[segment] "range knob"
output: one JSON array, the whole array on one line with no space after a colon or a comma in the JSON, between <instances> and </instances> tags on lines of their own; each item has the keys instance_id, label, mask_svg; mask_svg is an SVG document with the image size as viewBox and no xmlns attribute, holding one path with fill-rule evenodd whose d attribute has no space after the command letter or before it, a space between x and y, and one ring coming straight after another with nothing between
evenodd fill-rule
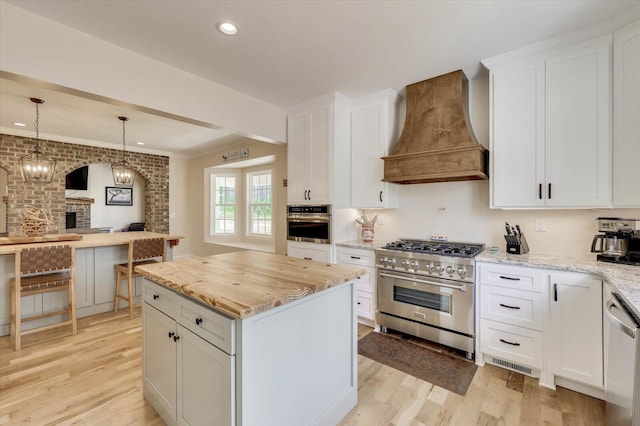
<instances>
[{"instance_id":1,"label":"range knob","mask_svg":"<svg viewBox=\"0 0 640 426\"><path fill-rule=\"evenodd\" d=\"M439 265L435 266L436 271L438 274L442 274L442 273L444 269L442 265Z\"/></svg>"},{"instance_id":2,"label":"range knob","mask_svg":"<svg viewBox=\"0 0 640 426\"><path fill-rule=\"evenodd\" d=\"M379 257L379 262L384 266L386 267L389 259L385 257L381 257L380 259Z\"/></svg>"},{"instance_id":3,"label":"range knob","mask_svg":"<svg viewBox=\"0 0 640 426\"><path fill-rule=\"evenodd\" d=\"M453 275L455 271L453 267L453 266L450 265L446 267L446 270L447 274L452 275Z\"/></svg>"},{"instance_id":4,"label":"range knob","mask_svg":"<svg viewBox=\"0 0 640 426\"><path fill-rule=\"evenodd\" d=\"M389 264L392 268L395 268L396 264L396 259L394 258L392 258L388 260Z\"/></svg>"},{"instance_id":5,"label":"range knob","mask_svg":"<svg viewBox=\"0 0 640 426\"><path fill-rule=\"evenodd\" d=\"M463 278L465 277L467 273L466 268L462 267L460 268L458 268L457 272L460 277Z\"/></svg>"},{"instance_id":6,"label":"range knob","mask_svg":"<svg viewBox=\"0 0 640 426\"><path fill-rule=\"evenodd\" d=\"M420 266L418 261L414 261L410 263L411 268L415 271L418 271Z\"/></svg>"},{"instance_id":7,"label":"range knob","mask_svg":"<svg viewBox=\"0 0 640 426\"><path fill-rule=\"evenodd\" d=\"M434 269L434 267L433 263L431 263L427 265L426 264L425 268L427 272L432 273L433 273Z\"/></svg>"},{"instance_id":8,"label":"range knob","mask_svg":"<svg viewBox=\"0 0 640 426\"><path fill-rule=\"evenodd\" d=\"M407 260L403 260L401 263L405 270L408 270L410 265L410 262Z\"/></svg>"}]
</instances>

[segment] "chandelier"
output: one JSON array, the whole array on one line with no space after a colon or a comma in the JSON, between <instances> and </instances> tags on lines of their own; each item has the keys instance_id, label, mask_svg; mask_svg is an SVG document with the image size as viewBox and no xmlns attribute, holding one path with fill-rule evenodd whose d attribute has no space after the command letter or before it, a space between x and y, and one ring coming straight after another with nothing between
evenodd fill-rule
<instances>
[{"instance_id":1,"label":"chandelier","mask_svg":"<svg viewBox=\"0 0 640 426\"><path fill-rule=\"evenodd\" d=\"M115 186L120 187L133 187L135 176L135 171L128 161L126 160L125 139L125 123L129 118L119 115L118 119L122 121L123 146L122 151L122 160L112 164L112 172Z\"/></svg>"},{"instance_id":2,"label":"chandelier","mask_svg":"<svg viewBox=\"0 0 640 426\"><path fill-rule=\"evenodd\" d=\"M18 161L22 177L25 182L32 182L49 183L52 181L55 170L56 161L46 156L39 148L39 107L44 101L37 98L29 98L36 106L36 119L35 123L36 139L36 147L32 152L22 157Z\"/></svg>"}]
</instances>

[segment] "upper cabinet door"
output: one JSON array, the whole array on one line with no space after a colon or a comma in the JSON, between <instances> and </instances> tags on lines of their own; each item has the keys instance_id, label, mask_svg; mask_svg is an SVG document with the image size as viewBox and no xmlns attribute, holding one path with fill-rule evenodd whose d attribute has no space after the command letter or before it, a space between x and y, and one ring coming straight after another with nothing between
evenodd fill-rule
<instances>
[{"instance_id":1,"label":"upper cabinet door","mask_svg":"<svg viewBox=\"0 0 640 426\"><path fill-rule=\"evenodd\" d=\"M610 36L580 48L573 48L563 53L551 56L546 60L546 164L546 205L552 207L609 207L611 203L611 134L610 117L611 45Z\"/></svg>"},{"instance_id":2,"label":"upper cabinet door","mask_svg":"<svg viewBox=\"0 0 640 426\"><path fill-rule=\"evenodd\" d=\"M288 142L287 146L288 154L288 184L288 204L300 204L306 202L307 187L306 168L305 161L306 155L307 119L307 115L303 113L288 116Z\"/></svg>"},{"instance_id":3,"label":"upper cabinet door","mask_svg":"<svg viewBox=\"0 0 640 426\"><path fill-rule=\"evenodd\" d=\"M394 138L393 132L395 121L396 106L398 101L398 96L393 90L386 90L354 103L351 116L351 177L352 181L351 202L351 207L358 208L388 208L397 207L397 201L394 184L382 182L384 175L384 162L381 158L388 154L390 146Z\"/></svg>"},{"instance_id":4,"label":"upper cabinet door","mask_svg":"<svg viewBox=\"0 0 640 426\"><path fill-rule=\"evenodd\" d=\"M492 140L491 151L492 207L542 207L545 203L541 193L541 186L544 182L544 61L536 61L507 67L493 73L491 81L492 91Z\"/></svg>"},{"instance_id":5,"label":"upper cabinet door","mask_svg":"<svg viewBox=\"0 0 640 426\"><path fill-rule=\"evenodd\" d=\"M613 64L614 104L613 156L613 201L614 207L640 207L640 168L637 163L640 155L640 20L622 29L614 34L614 60Z\"/></svg>"},{"instance_id":6,"label":"upper cabinet door","mask_svg":"<svg viewBox=\"0 0 640 426\"><path fill-rule=\"evenodd\" d=\"M491 68L491 208L581 208L610 207L612 198L611 157L611 35L557 50L539 52L528 59L517 55L482 61Z\"/></svg>"}]
</instances>

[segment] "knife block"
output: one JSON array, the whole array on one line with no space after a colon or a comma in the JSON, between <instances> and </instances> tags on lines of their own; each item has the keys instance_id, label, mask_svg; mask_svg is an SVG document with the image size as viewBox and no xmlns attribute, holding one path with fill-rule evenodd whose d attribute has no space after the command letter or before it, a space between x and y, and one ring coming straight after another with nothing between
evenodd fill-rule
<instances>
[{"instance_id":1,"label":"knife block","mask_svg":"<svg viewBox=\"0 0 640 426\"><path fill-rule=\"evenodd\" d=\"M506 235L504 236L507 243L507 247L506 252L512 254L525 254L529 252L529 248L524 234L520 234L518 235Z\"/></svg>"}]
</instances>

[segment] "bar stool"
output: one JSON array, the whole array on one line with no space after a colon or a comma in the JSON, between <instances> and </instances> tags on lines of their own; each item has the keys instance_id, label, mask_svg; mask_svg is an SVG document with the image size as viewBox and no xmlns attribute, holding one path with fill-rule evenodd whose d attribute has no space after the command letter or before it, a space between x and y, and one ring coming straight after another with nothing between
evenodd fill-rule
<instances>
[{"instance_id":1,"label":"bar stool","mask_svg":"<svg viewBox=\"0 0 640 426\"><path fill-rule=\"evenodd\" d=\"M75 284L75 248L68 245L60 245L58 246L34 247L17 250L15 257L15 277L10 279L10 317L10 335L15 337L15 351L21 350L21 336L36 332L63 326L72 325L72 335L77 334ZM23 318L21 316L21 299L26 296L68 290L68 305L66 309ZM69 315L67 320L53 324L22 331L21 326L23 322L64 314Z\"/></svg>"},{"instance_id":2,"label":"bar stool","mask_svg":"<svg viewBox=\"0 0 640 426\"><path fill-rule=\"evenodd\" d=\"M158 262L158 257L162 257L162 262L166 261L166 244L164 238L152 238L148 239L140 239L134 240L129 243L128 256L128 262L114 265L116 273L115 295L114 302L114 312L118 311L120 299L127 301L129 308L129 317L133 319L133 310L134 306L133 301L134 297L133 286L133 278L140 276L142 275L133 270L136 266ZM126 296L119 293L122 279L127 279L128 283Z\"/></svg>"}]
</instances>

